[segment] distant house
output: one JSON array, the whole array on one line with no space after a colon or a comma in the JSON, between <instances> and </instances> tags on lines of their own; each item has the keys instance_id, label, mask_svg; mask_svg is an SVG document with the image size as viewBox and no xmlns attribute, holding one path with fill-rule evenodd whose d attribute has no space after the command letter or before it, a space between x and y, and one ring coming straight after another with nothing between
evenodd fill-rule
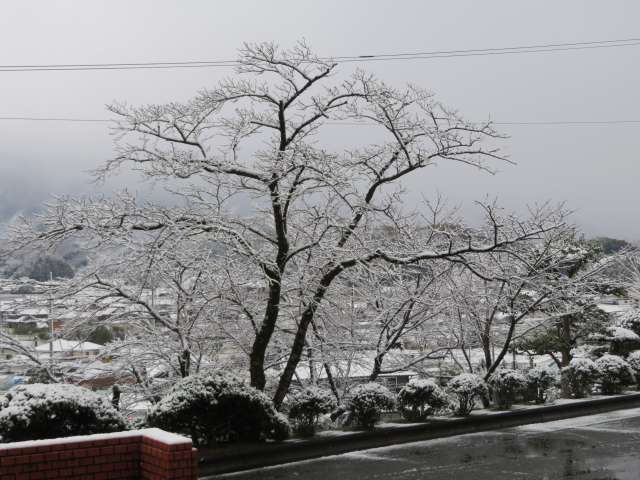
<instances>
[{"instance_id":1,"label":"distant house","mask_svg":"<svg viewBox=\"0 0 640 480\"><path fill-rule=\"evenodd\" d=\"M61 339L57 339L52 342L47 342L36 347L36 352L39 358L48 358L51 352L53 353L53 358L63 360L86 359L93 359L103 350L104 346L95 343Z\"/></svg>"},{"instance_id":2,"label":"distant house","mask_svg":"<svg viewBox=\"0 0 640 480\"><path fill-rule=\"evenodd\" d=\"M25 316L31 317L39 319L47 319L49 316L49 310L46 308L23 308L16 310L15 314L10 314L6 317L9 319L12 318L16 318L20 317Z\"/></svg>"},{"instance_id":3,"label":"distant house","mask_svg":"<svg viewBox=\"0 0 640 480\"><path fill-rule=\"evenodd\" d=\"M346 385L354 385L368 382L373 369L375 352L371 351L362 351L355 354L352 358L333 362L330 368L335 381L339 384L340 389ZM410 356L401 352L389 352L385 358L384 369L392 370L392 373L383 373L378 376L376 381L383 384L393 391L398 392L410 379L420 376L418 372L402 366L407 363ZM296 370L296 382L309 382L311 375L309 366L301 364ZM315 362L314 367L314 377L322 384L326 384L328 380L326 372L320 362Z\"/></svg>"},{"instance_id":4,"label":"distant house","mask_svg":"<svg viewBox=\"0 0 640 480\"><path fill-rule=\"evenodd\" d=\"M17 318L7 318L4 322L5 325L10 328L15 328L18 326L29 326L35 328L39 328L48 324L39 319L30 315L24 315Z\"/></svg>"}]
</instances>

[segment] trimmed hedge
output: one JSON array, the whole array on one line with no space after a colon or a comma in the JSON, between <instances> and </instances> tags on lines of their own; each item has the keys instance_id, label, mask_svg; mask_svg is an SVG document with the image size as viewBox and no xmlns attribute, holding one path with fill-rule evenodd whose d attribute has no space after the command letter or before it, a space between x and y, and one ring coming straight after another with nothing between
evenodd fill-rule
<instances>
[{"instance_id":1,"label":"trimmed hedge","mask_svg":"<svg viewBox=\"0 0 640 480\"><path fill-rule=\"evenodd\" d=\"M348 403L348 407L351 417L351 421L359 427L370 429L380 420L382 411L394 409L395 403L395 399L393 394L384 386L373 382L359 385L352 390Z\"/></svg>"},{"instance_id":2,"label":"trimmed hedge","mask_svg":"<svg viewBox=\"0 0 640 480\"><path fill-rule=\"evenodd\" d=\"M488 389L486 384L482 378L474 374L468 373L462 373L452 378L447 385L447 389L457 398L458 405L455 411L455 415L468 416L475 407L476 400L488 394Z\"/></svg>"},{"instance_id":3,"label":"trimmed hedge","mask_svg":"<svg viewBox=\"0 0 640 480\"><path fill-rule=\"evenodd\" d=\"M11 442L114 432L127 430L125 422L118 411L112 406L109 400L83 387L65 384L30 384L14 386L0 400L0 442Z\"/></svg>"},{"instance_id":4,"label":"trimmed hedge","mask_svg":"<svg viewBox=\"0 0 640 480\"><path fill-rule=\"evenodd\" d=\"M450 405L449 399L446 393L432 379L412 379L398 392L397 402L399 411L404 418L409 421L424 421L431 414Z\"/></svg>"},{"instance_id":5,"label":"trimmed hedge","mask_svg":"<svg viewBox=\"0 0 640 480\"><path fill-rule=\"evenodd\" d=\"M305 436L314 434L320 415L331 412L336 406L336 402L331 392L315 387L308 387L291 394L288 404L289 408L289 419L293 422L296 433Z\"/></svg>"},{"instance_id":6,"label":"trimmed hedge","mask_svg":"<svg viewBox=\"0 0 640 480\"><path fill-rule=\"evenodd\" d=\"M620 393L624 387L633 384L635 380L632 369L629 364L621 357L614 355L604 355L595 362L599 375L601 385L602 393L607 394L613 394Z\"/></svg>"},{"instance_id":7,"label":"trimmed hedge","mask_svg":"<svg viewBox=\"0 0 640 480\"><path fill-rule=\"evenodd\" d=\"M582 398L588 396L599 375L598 369L596 365L592 360L585 358L573 358L568 366L564 367L561 372L563 381L570 394L575 398Z\"/></svg>"},{"instance_id":8,"label":"trimmed hedge","mask_svg":"<svg viewBox=\"0 0 640 480\"><path fill-rule=\"evenodd\" d=\"M535 367L526 372L527 390L527 395L530 399L534 400L536 404L543 404L547 399L547 391L558 382L558 378L555 372L547 368L541 367Z\"/></svg>"},{"instance_id":9,"label":"trimmed hedge","mask_svg":"<svg viewBox=\"0 0 640 480\"><path fill-rule=\"evenodd\" d=\"M494 404L497 409L509 409L515 401L517 396L525 389L527 384L524 376L515 370L509 369L501 369L494 372L490 377L488 381L493 397Z\"/></svg>"},{"instance_id":10,"label":"trimmed hedge","mask_svg":"<svg viewBox=\"0 0 640 480\"><path fill-rule=\"evenodd\" d=\"M220 373L201 373L182 379L151 409L147 417L148 426L161 428L168 431L189 436L197 447L235 441L261 441L266 439L283 440L289 436L290 429L287 419L276 411L272 403L265 394L247 385L237 377Z\"/></svg>"}]
</instances>

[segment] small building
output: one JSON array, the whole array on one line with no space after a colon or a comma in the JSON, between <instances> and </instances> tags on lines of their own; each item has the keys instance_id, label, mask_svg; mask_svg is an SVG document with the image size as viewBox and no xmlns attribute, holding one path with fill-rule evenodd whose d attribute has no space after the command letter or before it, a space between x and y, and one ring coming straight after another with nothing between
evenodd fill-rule
<instances>
[{"instance_id":1,"label":"small building","mask_svg":"<svg viewBox=\"0 0 640 480\"><path fill-rule=\"evenodd\" d=\"M38 328L47 327L47 322L30 315L24 315L16 318L8 318L3 322L6 327L10 328L25 327Z\"/></svg>"},{"instance_id":2,"label":"small building","mask_svg":"<svg viewBox=\"0 0 640 480\"><path fill-rule=\"evenodd\" d=\"M368 382L373 369L375 352L371 351L361 351L348 359L332 362L330 368L332 375L340 390L344 390L347 387ZM419 376L419 372L403 366L410 362L409 356L401 352L391 351L385 357L383 372L377 376L376 382L380 383L396 393L411 379ZM295 373L296 382L307 382L311 380L311 373L309 365L305 365L301 362ZM321 362L315 362L313 366L315 380L325 386L329 380ZM389 370L393 373L385 373Z\"/></svg>"},{"instance_id":3,"label":"small building","mask_svg":"<svg viewBox=\"0 0 640 480\"><path fill-rule=\"evenodd\" d=\"M89 359L93 359L105 348L101 345L90 342L73 340L58 339L51 342L47 342L36 347L35 349L39 358L49 358L50 353L54 353L52 358L62 360Z\"/></svg>"}]
</instances>

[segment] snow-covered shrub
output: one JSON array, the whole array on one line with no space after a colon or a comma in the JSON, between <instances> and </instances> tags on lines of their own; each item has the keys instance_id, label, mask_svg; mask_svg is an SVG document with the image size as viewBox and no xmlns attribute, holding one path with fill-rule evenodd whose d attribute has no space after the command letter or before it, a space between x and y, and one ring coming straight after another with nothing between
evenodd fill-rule
<instances>
[{"instance_id":1,"label":"snow-covered shrub","mask_svg":"<svg viewBox=\"0 0 640 480\"><path fill-rule=\"evenodd\" d=\"M516 397L526 388L527 382L524 376L515 370L509 369L501 369L494 372L488 379L488 383L491 390L495 407L499 409L509 409L515 401Z\"/></svg>"},{"instance_id":2,"label":"snow-covered shrub","mask_svg":"<svg viewBox=\"0 0 640 480\"><path fill-rule=\"evenodd\" d=\"M346 426L350 423L351 417L348 405L340 403L329 415L328 421L337 425L341 427Z\"/></svg>"},{"instance_id":3,"label":"snow-covered shrub","mask_svg":"<svg viewBox=\"0 0 640 480\"><path fill-rule=\"evenodd\" d=\"M280 441L285 440L290 437L291 433L291 427L287 417L283 414L276 411L274 416L271 420L271 425L266 437L273 440Z\"/></svg>"},{"instance_id":4,"label":"snow-covered shrub","mask_svg":"<svg viewBox=\"0 0 640 480\"><path fill-rule=\"evenodd\" d=\"M557 383L558 379L556 373L551 369L543 367L536 367L529 370L526 375L527 387L528 396L538 404L546 403L546 394L549 389Z\"/></svg>"},{"instance_id":5,"label":"snow-covered shrub","mask_svg":"<svg viewBox=\"0 0 640 480\"><path fill-rule=\"evenodd\" d=\"M640 347L640 336L632 329L624 327L610 327L608 333L608 340L610 341L611 349L611 353L615 355L626 355L630 352Z\"/></svg>"},{"instance_id":6,"label":"snow-covered shrub","mask_svg":"<svg viewBox=\"0 0 640 480\"><path fill-rule=\"evenodd\" d=\"M331 412L336 406L336 402L331 392L315 387L308 387L291 394L289 401L289 419L293 422L296 432L301 435L312 435L315 431L320 416Z\"/></svg>"},{"instance_id":7,"label":"snow-covered shrub","mask_svg":"<svg viewBox=\"0 0 640 480\"><path fill-rule=\"evenodd\" d=\"M66 384L30 384L16 386L10 389L0 401L0 442L10 442L112 432L126 430L125 422L118 411L114 409L108 400L85 388Z\"/></svg>"},{"instance_id":8,"label":"snow-covered shrub","mask_svg":"<svg viewBox=\"0 0 640 480\"><path fill-rule=\"evenodd\" d=\"M395 403L395 399L393 394L384 386L373 382L359 385L352 390L348 403L348 408L350 413L351 419L357 426L365 428L372 428L380 419L382 411L394 409Z\"/></svg>"},{"instance_id":9,"label":"snow-covered shrub","mask_svg":"<svg viewBox=\"0 0 640 480\"><path fill-rule=\"evenodd\" d=\"M127 417L125 414L125 419L127 430L133 430L144 429L147 425L145 417L137 417L131 416Z\"/></svg>"},{"instance_id":10,"label":"snow-covered shrub","mask_svg":"<svg viewBox=\"0 0 640 480\"><path fill-rule=\"evenodd\" d=\"M549 404L554 404L559 397L560 399L561 393L561 389L555 386L552 386L546 390L544 394L545 398L545 399L544 403Z\"/></svg>"},{"instance_id":11,"label":"snow-covered shrub","mask_svg":"<svg viewBox=\"0 0 640 480\"><path fill-rule=\"evenodd\" d=\"M486 384L482 378L476 375L469 373L463 373L452 378L447 385L447 389L457 398L458 405L455 411L456 415L465 416L469 415L475 406L476 398L487 395L487 388Z\"/></svg>"},{"instance_id":12,"label":"snow-covered shrub","mask_svg":"<svg viewBox=\"0 0 640 480\"><path fill-rule=\"evenodd\" d=\"M215 372L217 373L203 373L187 377L175 384L167 394L150 411L147 418L147 425L191 437L195 445L208 445L220 442L243 441L256 441L269 438L278 440L286 438L289 428L285 417L278 414L272 403L265 394L247 385L237 377Z\"/></svg>"},{"instance_id":13,"label":"snow-covered shrub","mask_svg":"<svg viewBox=\"0 0 640 480\"><path fill-rule=\"evenodd\" d=\"M640 309L634 308L623 312L619 317L620 325L625 328L631 330L640 336Z\"/></svg>"},{"instance_id":14,"label":"snow-covered shrub","mask_svg":"<svg viewBox=\"0 0 640 480\"><path fill-rule=\"evenodd\" d=\"M640 350L637 350L630 353L627 358L627 361L632 369L636 378L636 382L640 385Z\"/></svg>"},{"instance_id":15,"label":"snow-covered shrub","mask_svg":"<svg viewBox=\"0 0 640 480\"><path fill-rule=\"evenodd\" d=\"M580 355L594 360L606 354L610 353L610 346L606 344L601 344L599 345L591 345L586 355Z\"/></svg>"},{"instance_id":16,"label":"snow-covered shrub","mask_svg":"<svg viewBox=\"0 0 640 480\"><path fill-rule=\"evenodd\" d=\"M564 367L561 372L562 380L565 384L566 388L571 395L576 398L582 398L586 396L591 392L593 385L597 379L599 374L597 366L592 360L585 358L573 358L568 366Z\"/></svg>"},{"instance_id":17,"label":"snow-covered shrub","mask_svg":"<svg viewBox=\"0 0 640 480\"><path fill-rule=\"evenodd\" d=\"M398 408L401 414L406 420L413 421L424 421L431 414L435 411L442 409L450 404L447 394L431 379L412 379L402 388L398 394L397 399Z\"/></svg>"},{"instance_id":18,"label":"snow-covered shrub","mask_svg":"<svg viewBox=\"0 0 640 480\"><path fill-rule=\"evenodd\" d=\"M629 364L634 371L636 372L640 372L640 350L636 350L636 351L631 352L626 359Z\"/></svg>"},{"instance_id":19,"label":"snow-covered shrub","mask_svg":"<svg viewBox=\"0 0 640 480\"><path fill-rule=\"evenodd\" d=\"M631 366L622 358L615 355L604 355L595 362L600 378L602 393L607 394L619 393L626 386L633 384L635 380Z\"/></svg>"}]
</instances>

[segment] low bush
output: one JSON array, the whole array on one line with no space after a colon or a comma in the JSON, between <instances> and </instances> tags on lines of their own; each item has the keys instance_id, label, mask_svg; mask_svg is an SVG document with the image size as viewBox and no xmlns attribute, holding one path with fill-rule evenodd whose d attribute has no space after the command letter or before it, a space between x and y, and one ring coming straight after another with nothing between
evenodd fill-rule
<instances>
[{"instance_id":1,"label":"low bush","mask_svg":"<svg viewBox=\"0 0 640 480\"><path fill-rule=\"evenodd\" d=\"M458 406L455 410L455 415L466 416L474 409L477 399L487 395L488 391L487 386L483 379L476 375L468 373L463 373L452 378L447 385L447 389L456 397Z\"/></svg>"},{"instance_id":2,"label":"low bush","mask_svg":"<svg viewBox=\"0 0 640 480\"><path fill-rule=\"evenodd\" d=\"M285 440L290 437L291 433L291 427L289 422L286 416L281 413L276 411L273 417L269 422L269 429L265 436L267 438L277 441L281 441Z\"/></svg>"},{"instance_id":3,"label":"low bush","mask_svg":"<svg viewBox=\"0 0 640 480\"><path fill-rule=\"evenodd\" d=\"M632 385L635 380L631 366L622 358L615 355L604 355L595 362L599 375L602 393L607 394L611 394L620 393L625 386Z\"/></svg>"},{"instance_id":4,"label":"low bush","mask_svg":"<svg viewBox=\"0 0 640 480\"><path fill-rule=\"evenodd\" d=\"M292 422L297 433L301 435L312 435L315 431L320 416L331 412L337 405L335 400L331 392L315 387L308 387L291 394L289 401L289 418Z\"/></svg>"},{"instance_id":5,"label":"low bush","mask_svg":"<svg viewBox=\"0 0 640 480\"><path fill-rule=\"evenodd\" d=\"M0 398L0 442L11 442L113 432L126 430L126 424L118 411L112 407L109 400L85 388L66 384L31 384L14 386Z\"/></svg>"},{"instance_id":6,"label":"low bush","mask_svg":"<svg viewBox=\"0 0 640 480\"><path fill-rule=\"evenodd\" d=\"M624 327L611 327L609 330L607 339L610 343L610 352L614 355L619 355L623 356L640 347L640 336L632 329Z\"/></svg>"},{"instance_id":7,"label":"low bush","mask_svg":"<svg viewBox=\"0 0 640 480\"><path fill-rule=\"evenodd\" d=\"M450 405L449 399L446 393L431 379L412 379L402 388L398 394L397 399L398 408L403 418L409 421L424 421L429 415Z\"/></svg>"},{"instance_id":8,"label":"low bush","mask_svg":"<svg viewBox=\"0 0 640 480\"><path fill-rule=\"evenodd\" d=\"M627 361L632 369L634 373L636 380L637 384L640 385L640 349L635 351L631 352L627 358Z\"/></svg>"},{"instance_id":9,"label":"low bush","mask_svg":"<svg viewBox=\"0 0 640 480\"><path fill-rule=\"evenodd\" d=\"M532 400L537 404L545 403L547 399L547 391L558 382L558 378L555 372L550 369L542 367L536 367L531 369L527 372L526 376L528 399Z\"/></svg>"},{"instance_id":10,"label":"low bush","mask_svg":"<svg viewBox=\"0 0 640 480\"><path fill-rule=\"evenodd\" d=\"M381 414L384 411L393 409L395 405L395 399L393 394L385 387L377 383L370 382L365 384L359 385L352 390L348 403L348 408L352 423L359 427L370 429L380 420Z\"/></svg>"},{"instance_id":11,"label":"low bush","mask_svg":"<svg viewBox=\"0 0 640 480\"><path fill-rule=\"evenodd\" d=\"M620 323L622 327L629 329L640 335L640 310L637 308L633 308L623 313L620 317Z\"/></svg>"},{"instance_id":12,"label":"low bush","mask_svg":"<svg viewBox=\"0 0 640 480\"><path fill-rule=\"evenodd\" d=\"M564 389L575 398L583 398L589 395L598 377L599 372L595 362L586 358L573 358L569 364L561 370L562 380L564 384Z\"/></svg>"},{"instance_id":13,"label":"low bush","mask_svg":"<svg viewBox=\"0 0 640 480\"><path fill-rule=\"evenodd\" d=\"M489 387L490 387L495 407L499 409L510 409L517 397L526 388L527 382L524 376L515 370L507 369L500 369L493 373L488 380Z\"/></svg>"},{"instance_id":14,"label":"low bush","mask_svg":"<svg viewBox=\"0 0 640 480\"><path fill-rule=\"evenodd\" d=\"M189 436L196 446L211 445L217 443L240 441L258 441L267 439L284 440L289 434L289 426L285 417L277 412L265 394L247 385L236 377L220 373L201 373L183 379L174 385L168 393L150 411L147 417L148 426L161 428L168 431Z\"/></svg>"},{"instance_id":15,"label":"low bush","mask_svg":"<svg viewBox=\"0 0 640 480\"><path fill-rule=\"evenodd\" d=\"M545 399L544 403L547 404L554 404L557 400L557 399L561 397L561 389L556 386L552 386L545 391Z\"/></svg>"}]
</instances>

